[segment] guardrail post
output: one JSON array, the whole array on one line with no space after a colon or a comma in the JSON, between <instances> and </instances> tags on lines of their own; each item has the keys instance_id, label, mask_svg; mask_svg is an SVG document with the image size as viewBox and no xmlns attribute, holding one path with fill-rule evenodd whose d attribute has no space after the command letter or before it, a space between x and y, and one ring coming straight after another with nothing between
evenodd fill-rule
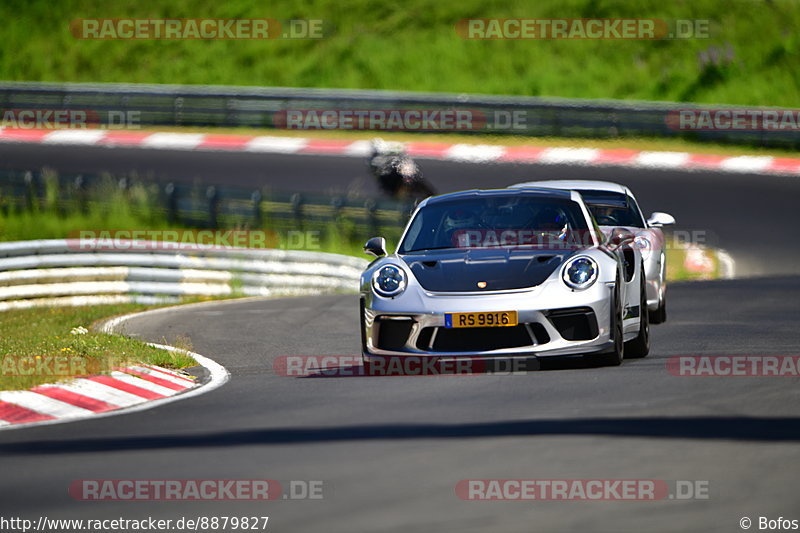
<instances>
[{"instance_id":1,"label":"guardrail post","mask_svg":"<svg viewBox=\"0 0 800 533\"><path fill-rule=\"evenodd\" d=\"M365 209L367 213L368 222L370 229L372 235L379 235L380 231L380 227L379 222L377 215L377 206L376 202L372 199L368 199L365 203Z\"/></svg>"},{"instance_id":2,"label":"guardrail post","mask_svg":"<svg viewBox=\"0 0 800 533\"><path fill-rule=\"evenodd\" d=\"M332 221L336 228L336 232L339 236L339 238L349 238L345 234L345 227L343 223L343 219L342 212L344 204L344 199L339 196L335 196L331 199L332 215ZM328 237L332 237L332 235L328 235Z\"/></svg>"},{"instance_id":3,"label":"guardrail post","mask_svg":"<svg viewBox=\"0 0 800 533\"><path fill-rule=\"evenodd\" d=\"M254 227L261 228L263 224L263 216L261 210L261 204L263 196L260 190L256 190L251 194L251 199L253 203L253 215Z\"/></svg>"},{"instance_id":4,"label":"guardrail post","mask_svg":"<svg viewBox=\"0 0 800 533\"><path fill-rule=\"evenodd\" d=\"M218 225L219 198L219 194L215 186L209 186L206 190L206 197L208 201L208 227L216 229Z\"/></svg>"},{"instance_id":5,"label":"guardrail post","mask_svg":"<svg viewBox=\"0 0 800 533\"><path fill-rule=\"evenodd\" d=\"M31 211L38 209L38 201L41 191L41 180L38 173L26 172L24 176L24 181L26 185L25 190L25 201L27 209Z\"/></svg>"},{"instance_id":6,"label":"guardrail post","mask_svg":"<svg viewBox=\"0 0 800 533\"><path fill-rule=\"evenodd\" d=\"M296 222L300 231L304 230L304 222L303 203L303 199L302 195L298 193L294 193L291 198L292 211Z\"/></svg>"},{"instance_id":7,"label":"guardrail post","mask_svg":"<svg viewBox=\"0 0 800 533\"><path fill-rule=\"evenodd\" d=\"M88 213L88 193L86 187L85 181L82 175L78 175L74 181L74 197L78 211L84 214Z\"/></svg>"},{"instance_id":8,"label":"guardrail post","mask_svg":"<svg viewBox=\"0 0 800 533\"><path fill-rule=\"evenodd\" d=\"M562 123L561 118L562 120L560 109L554 107L553 112L553 116L552 131L551 135L557 137L562 135Z\"/></svg>"},{"instance_id":9,"label":"guardrail post","mask_svg":"<svg viewBox=\"0 0 800 533\"><path fill-rule=\"evenodd\" d=\"M176 97L174 100L174 123L177 125L181 125L183 122L183 109L184 99L181 97Z\"/></svg>"},{"instance_id":10,"label":"guardrail post","mask_svg":"<svg viewBox=\"0 0 800 533\"><path fill-rule=\"evenodd\" d=\"M167 217L168 223L173 224L178 221L178 200L177 189L173 183L168 183L165 188L166 203Z\"/></svg>"},{"instance_id":11,"label":"guardrail post","mask_svg":"<svg viewBox=\"0 0 800 533\"><path fill-rule=\"evenodd\" d=\"M339 196L334 196L331 200L331 205L333 209L333 216L334 222L339 223L342 214L342 210L344 203L343 199Z\"/></svg>"},{"instance_id":12,"label":"guardrail post","mask_svg":"<svg viewBox=\"0 0 800 533\"><path fill-rule=\"evenodd\" d=\"M236 100L232 98L226 98L224 101L225 110L224 125L228 126L235 125L240 125L234 119L236 112L237 105L236 104Z\"/></svg>"}]
</instances>

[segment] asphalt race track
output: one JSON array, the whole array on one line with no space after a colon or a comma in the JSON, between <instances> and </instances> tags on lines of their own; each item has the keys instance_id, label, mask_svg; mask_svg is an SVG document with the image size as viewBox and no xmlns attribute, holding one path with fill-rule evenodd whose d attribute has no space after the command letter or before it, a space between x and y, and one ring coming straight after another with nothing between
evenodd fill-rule
<instances>
[{"instance_id":1,"label":"asphalt race track","mask_svg":"<svg viewBox=\"0 0 800 533\"><path fill-rule=\"evenodd\" d=\"M796 278L677 285L671 288L671 321L653 330L654 354L616 368L583 368L575 361L547 365L550 370L512 376L286 378L273 374L271 360L280 355L355 354L359 346L353 325L357 310L352 296L235 302L138 320L129 327L150 340L189 334L195 349L225 364L233 374L231 383L212 393L150 411L106 419L4 433L0 439L0 461L5 478L16 482L2 491L3 507L27 516L87 517L269 514L274 531L734 531L741 516L788 516L797 511L797 463L800 458L800 418L796 378L688 378L669 375L664 366L668 355L797 353L800 283ZM267 478L281 480L323 480L325 500L254 503L194 503L76 502L66 494L73 479L145 479ZM709 500L641 502L469 502L458 500L453 489L458 480L478 478L625 479L708 480Z\"/></svg>"},{"instance_id":2,"label":"asphalt race track","mask_svg":"<svg viewBox=\"0 0 800 533\"><path fill-rule=\"evenodd\" d=\"M673 355L798 355L800 311L800 276L673 284L669 290L669 322L652 328L652 355L616 368L596 368L574 359L546 362L542 370L520 375L289 378L276 375L271 362L284 355L354 355L358 353L357 302L353 295L289 299L233 301L143 317L129 323L128 332L156 342L187 334L195 350L227 366L233 377L225 387L199 397L124 416L0 433L0 472L14 483L0 488L0 508L22 517L119 518L270 515L269 531L329 532L554 531L740 531L739 519L764 517L800 519L797 463L800 459L800 394L795 377L678 377L667 372L666 360ZM614 178L633 187L645 209L671 211L685 228L708 229L749 273L796 273L798 178L543 166L473 165L425 161L425 173L441 191L478 186L502 186L524 179L550 177ZM81 479L244 479L323 480L323 500L250 502L79 502L68 496L69 483ZM708 483L710 498L645 502L474 502L459 500L454 489L459 479L686 479ZM360 159L309 156L289 157L219 154L182 154L186 180L214 170L208 161L227 158L237 181L276 184L295 172L302 187L337 188L366 177ZM148 164L166 176L177 153L160 152ZM2 146L4 165L20 167L27 153ZM42 153L51 167L68 155L57 150ZM86 160L102 149L87 149Z\"/></svg>"}]
</instances>

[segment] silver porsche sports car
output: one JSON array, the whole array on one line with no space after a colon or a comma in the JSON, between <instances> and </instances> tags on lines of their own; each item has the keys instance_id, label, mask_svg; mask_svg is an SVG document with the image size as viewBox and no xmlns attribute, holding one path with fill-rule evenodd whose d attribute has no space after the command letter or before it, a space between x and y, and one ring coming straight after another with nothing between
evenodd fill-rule
<instances>
[{"instance_id":1,"label":"silver porsche sports car","mask_svg":"<svg viewBox=\"0 0 800 533\"><path fill-rule=\"evenodd\" d=\"M647 300L650 322L656 324L665 322L667 317L666 306L666 242L661 228L675 223L674 217L664 212L653 212L646 221L632 191L627 187L611 182L586 180L552 180L521 183L512 187L535 187L570 190L575 190L580 193L602 230L609 231L616 227L623 227L634 233L636 245L642 254L644 261L647 286Z\"/></svg>"},{"instance_id":2,"label":"silver porsche sports car","mask_svg":"<svg viewBox=\"0 0 800 533\"><path fill-rule=\"evenodd\" d=\"M649 351L649 326L642 258L631 232L619 227L606 235L599 228L579 192L523 187L498 190L474 190L431 197L421 202L409 222L394 254L387 254L382 236L368 240L364 251L377 257L361 275L360 297L362 348L365 365L380 359L409 356L446 359L460 357L503 358L584 354L604 364L619 365L625 357L644 357Z\"/></svg>"}]
</instances>

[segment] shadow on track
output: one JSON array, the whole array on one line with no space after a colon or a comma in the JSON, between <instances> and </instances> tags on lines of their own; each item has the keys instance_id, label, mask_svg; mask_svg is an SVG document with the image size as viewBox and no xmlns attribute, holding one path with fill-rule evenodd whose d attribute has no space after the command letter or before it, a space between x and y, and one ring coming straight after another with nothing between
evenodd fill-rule
<instances>
[{"instance_id":1,"label":"shadow on track","mask_svg":"<svg viewBox=\"0 0 800 533\"><path fill-rule=\"evenodd\" d=\"M604 436L782 442L800 441L800 418L792 417L754 418L746 417L642 417L638 418L606 418L563 420L540 420L455 424L398 424L304 428L278 428L198 434L35 441L0 444L0 453L14 455L93 453L131 450L224 447L321 443L351 441L431 439L462 439L518 436L525 437L548 436Z\"/></svg>"}]
</instances>

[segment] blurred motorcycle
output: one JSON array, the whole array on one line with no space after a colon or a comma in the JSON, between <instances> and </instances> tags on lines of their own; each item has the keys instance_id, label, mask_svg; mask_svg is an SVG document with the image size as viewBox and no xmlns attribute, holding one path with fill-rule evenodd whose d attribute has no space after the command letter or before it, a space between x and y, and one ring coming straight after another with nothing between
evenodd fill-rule
<instances>
[{"instance_id":1,"label":"blurred motorcycle","mask_svg":"<svg viewBox=\"0 0 800 533\"><path fill-rule=\"evenodd\" d=\"M368 163L372 174L376 179L381 190L386 194L396 199L422 199L435 194L435 190L424 180L421 169L406 152L402 143L391 143L375 138L371 143L371 153L368 159Z\"/></svg>"}]
</instances>

